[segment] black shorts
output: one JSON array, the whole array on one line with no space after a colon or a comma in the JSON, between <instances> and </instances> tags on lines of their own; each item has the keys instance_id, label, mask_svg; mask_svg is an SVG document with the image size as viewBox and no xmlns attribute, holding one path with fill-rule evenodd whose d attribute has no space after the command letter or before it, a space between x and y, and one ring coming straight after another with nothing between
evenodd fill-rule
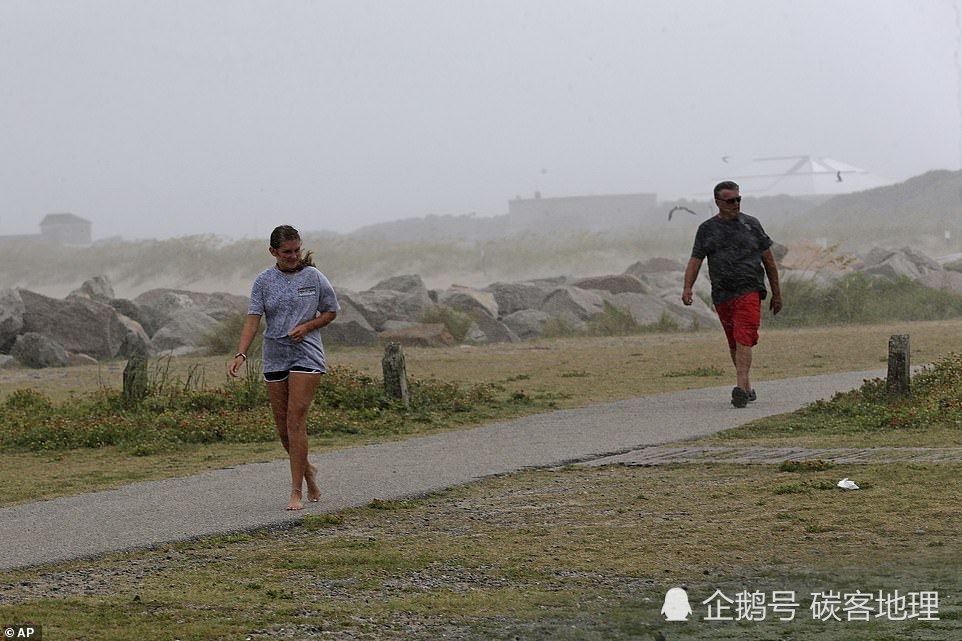
<instances>
[{"instance_id":1,"label":"black shorts","mask_svg":"<svg viewBox=\"0 0 962 641\"><path fill-rule=\"evenodd\" d=\"M269 372L264 372L263 376L266 382L281 382L287 380L290 373L323 374L320 370L312 368L300 366L292 366L290 370L275 371Z\"/></svg>"}]
</instances>

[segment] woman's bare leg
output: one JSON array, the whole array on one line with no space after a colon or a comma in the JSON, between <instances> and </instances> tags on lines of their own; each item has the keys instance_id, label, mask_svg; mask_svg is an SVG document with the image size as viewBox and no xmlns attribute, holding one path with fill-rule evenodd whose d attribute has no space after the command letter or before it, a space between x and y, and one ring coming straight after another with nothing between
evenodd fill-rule
<instances>
[{"instance_id":1,"label":"woman's bare leg","mask_svg":"<svg viewBox=\"0 0 962 641\"><path fill-rule=\"evenodd\" d=\"M291 448L288 419L290 406L293 401L303 405L303 400L299 398L292 401L289 380L267 383L268 394L277 432L282 445L290 456ZM319 500L321 492L316 480L317 468L308 462L304 469L303 478L307 483L309 500L315 502ZM301 509L296 507L296 503L301 503L300 498L300 484L294 483L292 489L292 495L289 509ZM306 407L300 419L304 434L304 450L306 453ZM300 384L305 381L298 381L295 394L301 395L307 393ZM312 378L319 379L318 375L303 375L298 378ZM314 391L310 389L308 398L312 400ZM315 390L319 380L313 386ZM298 420L295 415L292 420ZM294 473L292 459L292 474Z\"/></svg>"},{"instance_id":2,"label":"woman's bare leg","mask_svg":"<svg viewBox=\"0 0 962 641\"><path fill-rule=\"evenodd\" d=\"M305 478L316 476L316 470L308 462L308 443L306 431L307 413L320 380L320 374L312 374L292 372L288 378L287 428L287 436L292 482L292 494L288 509L293 510L302 509L301 490ZM319 497L319 491L315 480L314 485Z\"/></svg>"}]
</instances>

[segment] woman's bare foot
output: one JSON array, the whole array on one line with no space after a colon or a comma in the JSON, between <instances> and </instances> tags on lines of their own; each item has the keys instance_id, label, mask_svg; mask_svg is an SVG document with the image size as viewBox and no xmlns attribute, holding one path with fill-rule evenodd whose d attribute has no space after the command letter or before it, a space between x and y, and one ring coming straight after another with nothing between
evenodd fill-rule
<instances>
[{"instance_id":1,"label":"woman's bare foot","mask_svg":"<svg viewBox=\"0 0 962 641\"><path fill-rule=\"evenodd\" d=\"M291 493L291 497L288 505L287 510L291 511L303 509L304 506L301 497L301 489L293 489Z\"/></svg>"},{"instance_id":2,"label":"woman's bare foot","mask_svg":"<svg viewBox=\"0 0 962 641\"><path fill-rule=\"evenodd\" d=\"M305 473L305 479L307 483L308 495L309 502L319 502L321 495L321 490L317 483L316 478L318 470L317 467L309 464Z\"/></svg>"}]
</instances>

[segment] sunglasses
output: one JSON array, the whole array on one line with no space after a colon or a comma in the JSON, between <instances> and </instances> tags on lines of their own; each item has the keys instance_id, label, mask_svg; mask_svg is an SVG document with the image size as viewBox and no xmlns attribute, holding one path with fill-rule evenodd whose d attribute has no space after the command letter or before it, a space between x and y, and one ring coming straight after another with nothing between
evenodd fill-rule
<instances>
[{"instance_id":1,"label":"sunglasses","mask_svg":"<svg viewBox=\"0 0 962 641\"><path fill-rule=\"evenodd\" d=\"M737 197L725 199L716 198L718 201L726 203L730 205L734 204L739 203L743 200L741 196Z\"/></svg>"}]
</instances>

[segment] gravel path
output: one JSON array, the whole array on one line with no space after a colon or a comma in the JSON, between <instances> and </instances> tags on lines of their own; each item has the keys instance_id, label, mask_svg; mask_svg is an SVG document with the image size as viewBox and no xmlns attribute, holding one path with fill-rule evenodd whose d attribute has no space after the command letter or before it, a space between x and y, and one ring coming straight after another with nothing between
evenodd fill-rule
<instances>
[{"instance_id":1,"label":"gravel path","mask_svg":"<svg viewBox=\"0 0 962 641\"><path fill-rule=\"evenodd\" d=\"M648 396L572 410L559 411L437 435L316 454L310 458L320 468L320 482L325 493L321 501L299 512L286 512L288 468L287 459L216 470L189 477L132 484L118 489L0 508L0 570L32 566L151 546L161 543L291 523L309 514L327 513L368 503L375 498L389 500L415 496L490 476L535 467L548 467L628 453L645 448L705 436L761 417L791 411L838 391L856 388L866 379L885 375L882 371L867 371L787 379L757 383L759 400L740 410L729 404L730 386Z\"/></svg>"}]
</instances>

